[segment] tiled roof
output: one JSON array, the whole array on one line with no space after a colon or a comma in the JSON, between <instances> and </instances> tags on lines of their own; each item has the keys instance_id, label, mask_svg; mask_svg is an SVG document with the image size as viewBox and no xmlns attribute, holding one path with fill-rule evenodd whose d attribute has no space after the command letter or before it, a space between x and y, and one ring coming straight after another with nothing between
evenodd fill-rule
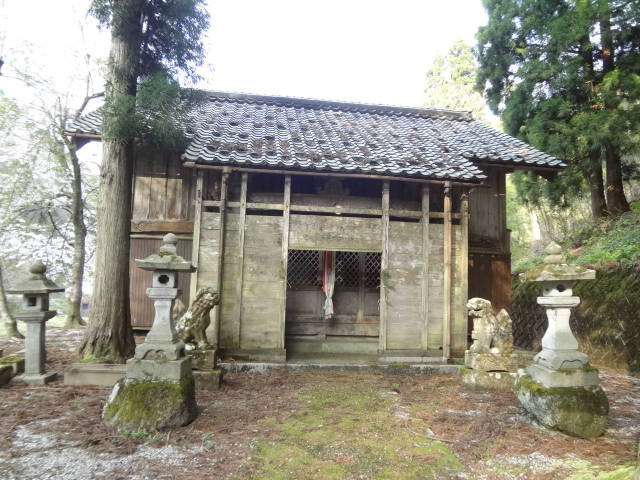
<instances>
[{"instance_id":1,"label":"tiled roof","mask_svg":"<svg viewBox=\"0 0 640 480\"><path fill-rule=\"evenodd\" d=\"M562 162L514 138L473 120L469 113L280 97L211 92L208 103L192 114L192 122L187 129L193 140L183 155L185 162L208 165L350 174L364 174L479 183L486 178L478 164L491 164L525 168L560 169L565 166ZM99 133L99 116L89 114L71 126L76 132Z\"/></svg>"}]
</instances>

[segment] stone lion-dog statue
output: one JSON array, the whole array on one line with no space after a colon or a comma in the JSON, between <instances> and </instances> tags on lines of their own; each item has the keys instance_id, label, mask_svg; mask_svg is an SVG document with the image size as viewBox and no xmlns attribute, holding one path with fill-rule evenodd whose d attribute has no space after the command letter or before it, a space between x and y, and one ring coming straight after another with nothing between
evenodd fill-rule
<instances>
[{"instance_id":1,"label":"stone lion-dog statue","mask_svg":"<svg viewBox=\"0 0 640 480\"><path fill-rule=\"evenodd\" d=\"M513 350L513 344L512 321L507 312L503 309L496 315L494 315L492 305L490 301L478 297L470 299L467 304L468 315L473 318L474 324L473 330L471 335L473 342L468 352L477 353L500 353L504 354L509 353Z\"/></svg>"},{"instance_id":2,"label":"stone lion-dog statue","mask_svg":"<svg viewBox=\"0 0 640 480\"><path fill-rule=\"evenodd\" d=\"M209 326L211 321L210 316L210 311L214 306L219 304L220 299L218 293L210 287L205 287L198 290L193 301L188 310L179 299L175 301L172 314L180 340L185 343L187 350L206 350L211 348L206 335L206 330Z\"/></svg>"}]
</instances>

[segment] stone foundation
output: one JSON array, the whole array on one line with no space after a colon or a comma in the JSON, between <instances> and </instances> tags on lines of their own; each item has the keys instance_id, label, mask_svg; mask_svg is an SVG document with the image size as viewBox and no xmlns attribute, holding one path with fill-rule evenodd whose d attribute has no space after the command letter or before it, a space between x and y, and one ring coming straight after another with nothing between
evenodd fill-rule
<instances>
[{"instance_id":1,"label":"stone foundation","mask_svg":"<svg viewBox=\"0 0 640 480\"><path fill-rule=\"evenodd\" d=\"M594 386L548 388L533 380L526 374L518 378L514 387L515 393L523 408L534 417L539 423L548 428L559 431L568 435L581 438L594 438L604 434L609 405L605 392L600 387Z\"/></svg>"},{"instance_id":2,"label":"stone foundation","mask_svg":"<svg viewBox=\"0 0 640 480\"><path fill-rule=\"evenodd\" d=\"M208 350L192 350L187 352L187 355L192 358L192 369L200 371L211 371L217 369L217 359L216 361L217 349L210 349Z\"/></svg>"},{"instance_id":3,"label":"stone foundation","mask_svg":"<svg viewBox=\"0 0 640 480\"><path fill-rule=\"evenodd\" d=\"M516 377L516 373L504 372L487 372L477 371L464 367L460 367L458 374L459 379L464 386L472 390L498 390L509 391L513 389L514 384Z\"/></svg>"},{"instance_id":4,"label":"stone foundation","mask_svg":"<svg viewBox=\"0 0 640 480\"><path fill-rule=\"evenodd\" d=\"M13 371L11 367L9 366L4 365L0 365L0 385L4 385L8 383L12 378L12 373Z\"/></svg>"},{"instance_id":5,"label":"stone foundation","mask_svg":"<svg viewBox=\"0 0 640 480\"><path fill-rule=\"evenodd\" d=\"M103 411L103 421L106 425L117 429L133 431L143 429L149 432L177 428L186 425L195 419L197 412L195 398L195 380L190 374L178 383L166 381L145 381L124 379L117 383L113 390Z\"/></svg>"},{"instance_id":6,"label":"stone foundation","mask_svg":"<svg viewBox=\"0 0 640 480\"><path fill-rule=\"evenodd\" d=\"M195 387L198 391L202 390L209 391L216 391L220 389L222 383L223 375L222 369L216 369L209 371L194 371L193 374L195 381Z\"/></svg>"},{"instance_id":7,"label":"stone foundation","mask_svg":"<svg viewBox=\"0 0 640 480\"><path fill-rule=\"evenodd\" d=\"M496 371L513 372L517 371L518 363L517 355L513 354L508 355L488 353L475 353L468 351L465 354L465 367L478 371L485 372L492 372Z\"/></svg>"}]
</instances>

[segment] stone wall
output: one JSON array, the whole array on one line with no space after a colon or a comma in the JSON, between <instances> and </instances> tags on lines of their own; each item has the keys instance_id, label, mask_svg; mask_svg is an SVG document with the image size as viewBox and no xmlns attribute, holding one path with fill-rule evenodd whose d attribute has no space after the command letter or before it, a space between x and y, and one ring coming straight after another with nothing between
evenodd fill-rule
<instances>
[{"instance_id":1,"label":"stone wall","mask_svg":"<svg viewBox=\"0 0 640 480\"><path fill-rule=\"evenodd\" d=\"M611 271L598 270L596 280L578 282L574 289L574 294L581 297L581 302L572 316L571 327L580 345L580 350L589 355L593 365L624 369L630 372L640 372L640 269L620 269ZM547 321L544 309L536 304L536 299L541 293L541 285L537 283L521 283L515 274L512 279L512 316L516 348L538 351L540 347L540 341L547 327Z\"/></svg>"}]
</instances>

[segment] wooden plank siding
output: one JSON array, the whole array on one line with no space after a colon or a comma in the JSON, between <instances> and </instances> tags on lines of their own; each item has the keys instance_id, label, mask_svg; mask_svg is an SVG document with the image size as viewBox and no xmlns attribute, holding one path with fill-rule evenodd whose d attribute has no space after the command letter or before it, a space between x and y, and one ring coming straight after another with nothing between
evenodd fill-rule
<instances>
[{"instance_id":1,"label":"wooden plank siding","mask_svg":"<svg viewBox=\"0 0 640 480\"><path fill-rule=\"evenodd\" d=\"M162 237L156 238L132 238L130 252L130 302L132 327L139 329L150 329L153 323L155 312L153 301L146 294L146 289L152 285L152 272L140 269L135 264L135 259L143 259L159 251L163 244ZM189 302L190 284L191 275L184 273L178 273L178 297L186 306ZM178 254L187 260L191 260L192 248L192 239L180 239L177 245Z\"/></svg>"},{"instance_id":2,"label":"wooden plank siding","mask_svg":"<svg viewBox=\"0 0 640 480\"><path fill-rule=\"evenodd\" d=\"M220 319L220 348L247 350L284 348L284 334L312 334L314 320L319 323L317 332L333 335L379 336L382 351L442 351L446 328L443 318L446 302L451 310L451 350L453 356L462 356L467 345L467 316L463 308L466 278L466 259L460 257L466 253L463 236L467 228L465 220L451 224L451 280L450 297L445 300L445 225L431 216L427 204L421 221L399 221L393 218L388 219L388 239L383 234L384 218L288 214L288 235L285 230L287 215L257 215L230 205L226 212L221 288L219 283L220 212L206 205L202 211L200 225L200 247L197 287L210 286L221 292ZM381 277L384 286L386 280L386 306L380 293L353 287L337 290L334 299L337 308L346 319L338 319L329 331L317 315L320 288L308 288L309 315L295 319L287 317L286 260L285 251L298 250L365 252L385 252L387 259ZM304 290L296 290L297 304L303 305ZM238 196L240 206L246 204L241 189ZM367 311L359 312L363 294ZM424 196L429 198L430 192L425 189Z\"/></svg>"},{"instance_id":3,"label":"wooden plank siding","mask_svg":"<svg viewBox=\"0 0 640 480\"><path fill-rule=\"evenodd\" d=\"M162 220L177 221L192 220L194 212L193 203L195 199L195 170L183 167L178 154L165 153L151 156L143 154L138 155L135 161L133 194L132 223L142 223ZM143 231L152 231L149 227Z\"/></svg>"},{"instance_id":4,"label":"wooden plank siding","mask_svg":"<svg viewBox=\"0 0 640 480\"><path fill-rule=\"evenodd\" d=\"M418 223L390 222L389 227L388 253L387 298L386 349L397 350L401 349L420 350L422 341L423 328L422 305L422 285L423 267L422 250L423 246L422 237L422 225Z\"/></svg>"}]
</instances>

